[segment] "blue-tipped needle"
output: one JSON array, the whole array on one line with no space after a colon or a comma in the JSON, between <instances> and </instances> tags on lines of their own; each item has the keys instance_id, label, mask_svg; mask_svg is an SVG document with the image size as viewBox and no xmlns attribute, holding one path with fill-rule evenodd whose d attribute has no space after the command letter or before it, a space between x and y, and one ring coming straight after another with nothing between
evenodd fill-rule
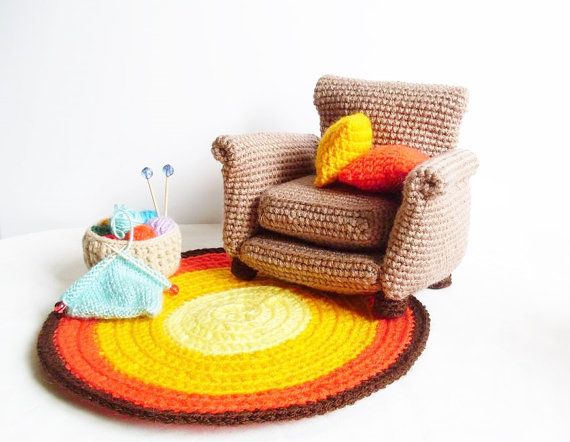
<instances>
[{"instance_id":1,"label":"blue-tipped needle","mask_svg":"<svg viewBox=\"0 0 570 442\"><path fill-rule=\"evenodd\" d=\"M169 164L167 164L163 166L162 170L165 176L165 183L164 204L164 216L166 217L168 214L168 179L172 174L173 176L174 171L173 167Z\"/></svg>"},{"instance_id":2,"label":"blue-tipped needle","mask_svg":"<svg viewBox=\"0 0 570 442\"><path fill-rule=\"evenodd\" d=\"M149 189L153 203L156 213L157 211L157 216L161 216L160 215L153 190L150 181L153 175L153 172L151 168L147 167L144 167L141 172L142 176L146 179Z\"/></svg>"}]
</instances>

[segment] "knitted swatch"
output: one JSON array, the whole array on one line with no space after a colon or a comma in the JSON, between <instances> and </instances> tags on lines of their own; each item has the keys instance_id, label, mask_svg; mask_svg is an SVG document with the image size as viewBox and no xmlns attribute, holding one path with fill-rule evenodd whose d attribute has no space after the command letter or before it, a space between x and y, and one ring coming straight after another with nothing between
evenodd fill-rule
<instances>
[{"instance_id":1,"label":"knitted swatch","mask_svg":"<svg viewBox=\"0 0 570 442\"><path fill-rule=\"evenodd\" d=\"M366 191L391 192L398 192L402 190L404 182L408 174L419 164L429 159L428 155L417 149L402 145L384 145L371 150L353 161L349 165L342 169L338 175L338 180L344 183Z\"/></svg>"},{"instance_id":2,"label":"knitted swatch","mask_svg":"<svg viewBox=\"0 0 570 442\"><path fill-rule=\"evenodd\" d=\"M329 184L336 180L338 172L346 166L353 160L369 150L372 146L372 128L371 123L368 117L362 113L358 113L341 118L327 129L322 138L319 144L316 157L316 174L315 185L319 187Z\"/></svg>"},{"instance_id":3,"label":"knitted swatch","mask_svg":"<svg viewBox=\"0 0 570 442\"><path fill-rule=\"evenodd\" d=\"M163 290L171 286L169 281L157 272L151 269L141 261L125 253L121 253L107 257L94 266L82 277L76 281L62 296L62 301L67 308L66 314L73 317L92 318L129 318L144 315L154 315L160 312L162 305Z\"/></svg>"}]
</instances>

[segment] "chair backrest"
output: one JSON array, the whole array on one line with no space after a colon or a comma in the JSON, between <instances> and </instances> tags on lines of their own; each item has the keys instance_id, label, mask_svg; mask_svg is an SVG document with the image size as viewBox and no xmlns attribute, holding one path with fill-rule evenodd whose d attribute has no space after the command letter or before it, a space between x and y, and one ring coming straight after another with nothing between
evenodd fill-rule
<instances>
[{"instance_id":1,"label":"chair backrest","mask_svg":"<svg viewBox=\"0 0 570 442\"><path fill-rule=\"evenodd\" d=\"M414 84L395 82L379 82L351 79L332 76L324 76L318 80L314 94L314 103L320 115L321 136L330 125L343 116L359 112L365 113L372 122L375 144L404 144L421 150L431 157L454 148L457 143L459 126L467 105L467 90L461 87Z\"/></svg>"}]
</instances>

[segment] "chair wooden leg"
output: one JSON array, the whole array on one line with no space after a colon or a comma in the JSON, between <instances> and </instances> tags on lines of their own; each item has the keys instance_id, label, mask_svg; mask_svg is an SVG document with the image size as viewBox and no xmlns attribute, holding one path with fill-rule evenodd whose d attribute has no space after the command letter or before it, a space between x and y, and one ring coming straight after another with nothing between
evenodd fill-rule
<instances>
[{"instance_id":1,"label":"chair wooden leg","mask_svg":"<svg viewBox=\"0 0 570 442\"><path fill-rule=\"evenodd\" d=\"M431 289L441 289L449 287L452 283L452 275L449 275L449 276L438 282L429 286L428 288Z\"/></svg>"},{"instance_id":2,"label":"chair wooden leg","mask_svg":"<svg viewBox=\"0 0 570 442\"><path fill-rule=\"evenodd\" d=\"M232 258L231 267L231 273L238 279L247 281L251 280L255 278L257 274L257 270L250 267L237 258Z\"/></svg>"},{"instance_id":3,"label":"chair wooden leg","mask_svg":"<svg viewBox=\"0 0 570 442\"><path fill-rule=\"evenodd\" d=\"M394 318L401 316L405 311L408 305L408 301L407 298L399 301L387 299L381 292L374 297L373 311L379 318L383 318L387 319Z\"/></svg>"}]
</instances>

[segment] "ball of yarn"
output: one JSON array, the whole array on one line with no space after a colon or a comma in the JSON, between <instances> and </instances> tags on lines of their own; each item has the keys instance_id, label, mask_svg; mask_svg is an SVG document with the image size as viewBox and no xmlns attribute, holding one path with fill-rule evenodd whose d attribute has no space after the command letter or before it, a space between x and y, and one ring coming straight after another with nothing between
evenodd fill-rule
<instances>
[{"instance_id":1,"label":"ball of yarn","mask_svg":"<svg viewBox=\"0 0 570 442\"><path fill-rule=\"evenodd\" d=\"M94 225L91 227L91 231L100 236L104 236L110 233L110 227L109 225L97 224L98 225Z\"/></svg>"},{"instance_id":2,"label":"ball of yarn","mask_svg":"<svg viewBox=\"0 0 570 442\"><path fill-rule=\"evenodd\" d=\"M156 237L157 235L153 229L149 225L143 224L135 227L134 230L134 240L136 241L147 240ZM125 236L125 240L130 240L130 231Z\"/></svg>"},{"instance_id":3,"label":"ball of yarn","mask_svg":"<svg viewBox=\"0 0 570 442\"><path fill-rule=\"evenodd\" d=\"M141 225L147 223L150 219L155 218L158 216L156 211L152 210L145 210L138 212L138 216L141 221Z\"/></svg>"},{"instance_id":4,"label":"ball of yarn","mask_svg":"<svg viewBox=\"0 0 570 442\"><path fill-rule=\"evenodd\" d=\"M120 239L126 238L125 236L131 229L131 225L135 226L143 224L139 212L129 209L124 204L116 204L114 208L114 214L110 221L111 232Z\"/></svg>"},{"instance_id":5,"label":"ball of yarn","mask_svg":"<svg viewBox=\"0 0 570 442\"><path fill-rule=\"evenodd\" d=\"M171 218L162 216L153 218L145 223L152 228L157 235L162 235L168 232L174 228L176 224Z\"/></svg>"}]
</instances>

